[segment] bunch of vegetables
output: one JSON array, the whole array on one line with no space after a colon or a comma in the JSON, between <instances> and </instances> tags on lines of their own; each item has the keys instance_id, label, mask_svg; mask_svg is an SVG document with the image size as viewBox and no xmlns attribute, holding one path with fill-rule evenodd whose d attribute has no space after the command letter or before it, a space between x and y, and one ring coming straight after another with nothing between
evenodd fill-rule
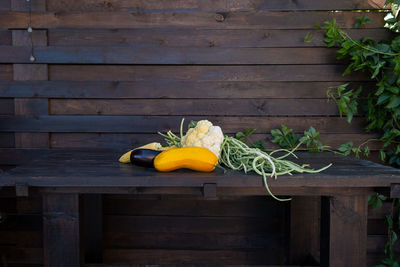
<instances>
[{"instance_id":1,"label":"bunch of vegetables","mask_svg":"<svg viewBox=\"0 0 400 267\"><path fill-rule=\"evenodd\" d=\"M275 196L270 190L268 185L267 178L269 176L275 179L280 175L296 173L317 173L329 168L331 164L316 170L309 168L309 165L300 165L286 159L289 156L297 157L294 153L301 143L291 150L285 149L278 149L268 153L257 148L252 148L248 146L243 142L233 137L224 136L220 127L213 125L209 120L202 120L198 122L190 122L188 132L184 135L183 130L184 118L180 126L180 137L169 131L166 134L160 133L165 139L168 146L164 147L158 143L152 143L140 148L129 151L120 158L120 162L131 162L138 165L150 167L154 167L159 171L171 171L182 168L186 168L198 171L209 172L214 170L218 163L234 170L243 171L246 173L253 171L263 177L265 186L270 195L277 200L282 201L286 201L291 199L282 199ZM281 152L284 155L273 157L277 152ZM145 164L140 160L146 157Z\"/></svg>"}]
</instances>

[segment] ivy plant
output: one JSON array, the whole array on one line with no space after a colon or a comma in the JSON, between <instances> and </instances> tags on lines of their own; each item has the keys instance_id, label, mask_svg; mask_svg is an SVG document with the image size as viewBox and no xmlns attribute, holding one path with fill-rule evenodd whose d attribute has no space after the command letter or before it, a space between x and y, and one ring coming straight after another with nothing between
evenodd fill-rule
<instances>
[{"instance_id":1,"label":"ivy plant","mask_svg":"<svg viewBox=\"0 0 400 267\"><path fill-rule=\"evenodd\" d=\"M380 134L379 140L382 144L382 149L378 151L381 160L400 168L400 39L400 35L394 33L389 40L376 41L371 38L366 37L360 40L355 40L339 27L335 19L331 21L325 21L322 27L326 32L324 40L328 47L337 47L338 59L346 59L350 62L342 75L346 75L358 71L367 73L376 86L373 90L369 91L365 101L360 101L359 96L364 89L360 87L356 90L348 88L349 84L344 84L334 88L329 88L327 92L329 99L336 101L340 115L346 115L347 121L351 123L353 116L358 113L359 102L367 122L366 131L374 131ZM394 245L398 239L398 234L400 230L400 199L393 199L392 214L385 217L388 225L388 240L384 248L385 257L377 267L399 267L400 257L396 256L393 250ZM387 0L385 5L391 4L391 10L385 17L385 27L396 33L400 32L399 12L400 8L400 0ZM368 157L370 150L366 144L372 140L367 140L358 147L354 147L352 142L348 142L340 146L338 150L346 155L353 153L358 157L362 154ZM375 209L379 209L387 198L378 192L368 198L368 203ZM354 27L361 27L370 22L368 17L358 17Z\"/></svg>"},{"instance_id":2,"label":"ivy plant","mask_svg":"<svg viewBox=\"0 0 400 267\"><path fill-rule=\"evenodd\" d=\"M365 101L360 103L365 113L367 123L366 130L381 133L380 140L385 151L385 156L381 156L381 159L388 160L389 163L396 166L400 166L400 74L400 36L395 35L392 40L385 40L377 42L371 38L366 37L360 40L355 40L338 26L334 18L332 21L325 21L322 27L326 32L324 40L329 47L338 47L337 53L339 59L347 58L350 62L343 74L344 75L359 71L367 73L372 81L376 83L376 89L370 91ZM349 84L343 84L334 89L330 87L327 92L329 98L336 100L340 115L346 115L348 123L352 121L353 116L359 112L358 108L359 104L359 96L363 89L361 86L357 90L349 89ZM358 155L360 150L354 150Z\"/></svg>"}]
</instances>

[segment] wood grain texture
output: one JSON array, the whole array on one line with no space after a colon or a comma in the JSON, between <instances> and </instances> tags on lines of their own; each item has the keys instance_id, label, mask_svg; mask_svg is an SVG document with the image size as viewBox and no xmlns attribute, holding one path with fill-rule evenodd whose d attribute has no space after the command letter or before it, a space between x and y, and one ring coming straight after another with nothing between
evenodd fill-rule
<instances>
[{"instance_id":1,"label":"wood grain texture","mask_svg":"<svg viewBox=\"0 0 400 267\"><path fill-rule=\"evenodd\" d=\"M220 15L211 12L147 12L101 12L73 13L61 12L51 13L32 13L32 27L37 28L53 29L58 28L106 28L110 29L127 28L143 28L166 27L222 29L313 29L316 23L336 18L338 23L346 28L354 28L354 21L356 17L364 15L364 13L354 12L341 12L337 13L329 12L239 12L230 13L221 23L217 21ZM4 12L0 18L0 28L6 29L11 28L24 28L28 19L28 14L21 12ZM372 12L367 14L373 22L367 25L368 28L380 28L384 14Z\"/></svg>"},{"instance_id":2,"label":"wood grain texture","mask_svg":"<svg viewBox=\"0 0 400 267\"><path fill-rule=\"evenodd\" d=\"M331 209L330 214L330 234L330 253L329 266L343 266L348 264L352 266L366 266L367 240L367 197L365 196L353 197L335 197L331 198L330 205Z\"/></svg>"},{"instance_id":3,"label":"wood grain texture","mask_svg":"<svg viewBox=\"0 0 400 267\"><path fill-rule=\"evenodd\" d=\"M281 222L279 217L273 218L253 218L231 217L177 217L155 216L121 216L112 215L105 217L104 226L107 230L111 226L125 232L129 232L154 233L155 231L163 233L230 233L268 232L268 228L272 228L284 231L280 228Z\"/></svg>"},{"instance_id":4,"label":"wood grain texture","mask_svg":"<svg viewBox=\"0 0 400 267\"><path fill-rule=\"evenodd\" d=\"M46 99L40 99L22 98L18 98L14 100L14 103L15 115L30 115L36 117L40 116L41 115L47 115L48 113L48 100Z\"/></svg>"},{"instance_id":5,"label":"wood grain texture","mask_svg":"<svg viewBox=\"0 0 400 267\"><path fill-rule=\"evenodd\" d=\"M134 147L138 147L144 144L157 141L163 143L164 139L160 135L154 134L117 134L95 133L51 133L51 148L78 148L82 147L93 148L112 148L129 149ZM320 139L323 143L327 143L331 148L336 149L343 144L343 140L352 140L354 145L357 146L366 140L377 137L377 135L365 134L329 134L325 133ZM273 136L263 133L259 134L254 134L248 141L249 144L255 141L262 140L269 149L276 148L280 148L271 142ZM371 151L378 150L381 148L381 144L377 142L372 142L368 144ZM225 134L229 134L226 131Z\"/></svg>"},{"instance_id":6,"label":"wood grain texture","mask_svg":"<svg viewBox=\"0 0 400 267\"><path fill-rule=\"evenodd\" d=\"M0 0L0 11L10 11L11 5L11 4L10 0Z\"/></svg>"},{"instance_id":7,"label":"wood grain texture","mask_svg":"<svg viewBox=\"0 0 400 267\"><path fill-rule=\"evenodd\" d=\"M174 197L159 199L145 199L141 197L137 198L119 197L108 195L104 197L104 215L111 215L162 216L181 216L194 217L198 216L217 217L258 217L267 219L269 217L283 217L285 214L285 208L287 208L287 203L277 203L271 199L260 197L247 197L215 200L209 201L195 199L191 198L182 200L180 197L172 198ZM113 228L109 228L108 231L113 231Z\"/></svg>"},{"instance_id":8,"label":"wood grain texture","mask_svg":"<svg viewBox=\"0 0 400 267\"><path fill-rule=\"evenodd\" d=\"M269 65L247 66L185 66L181 65L173 66L127 66L105 65L49 65L49 80L56 80L93 81L151 81L153 80L166 81L266 81L302 82L304 81L324 82L365 81L370 81L368 76L357 73L350 76L344 76L340 75L345 70L345 66L341 65L281 65L275 66Z\"/></svg>"},{"instance_id":9,"label":"wood grain texture","mask_svg":"<svg viewBox=\"0 0 400 267\"><path fill-rule=\"evenodd\" d=\"M47 31L45 30L38 30L36 29L31 33L24 29L25 30L12 30L12 45L15 46L22 46L29 47L31 46L31 42L30 38L32 37L32 41L35 47L36 46L46 46L47 44Z\"/></svg>"},{"instance_id":10,"label":"wood grain texture","mask_svg":"<svg viewBox=\"0 0 400 267\"><path fill-rule=\"evenodd\" d=\"M14 102L12 98L0 98L0 115L14 115Z\"/></svg>"},{"instance_id":11,"label":"wood grain texture","mask_svg":"<svg viewBox=\"0 0 400 267\"><path fill-rule=\"evenodd\" d=\"M193 65L200 64L216 65L221 63L234 65L247 64L277 64L281 65L288 64L333 64L337 62L335 50L327 48L219 48L215 47L203 48L146 48L114 47L110 46L106 47L91 46L79 47L56 47L51 46L47 47L35 47L35 62L40 63L79 64L160 64L189 64ZM29 63L31 50L29 47L0 46L0 63Z\"/></svg>"},{"instance_id":12,"label":"wood grain texture","mask_svg":"<svg viewBox=\"0 0 400 267\"><path fill-rule=\"evenodd\" d=\"M239 11L259 11L282 10L342 10L383 8L383 1L360 1L362 0L346 1L342 0L333 2L328 0L319 1L315 3L303 0L294 2L290 1L281 1L277 0L273 1L257 0L241 1L233 0L223 1L225 0L209 1L211 0L203 1L196 0L182 1L173 1L161 2L154 0L146 1L108 0L110 1L90 0L86 0L81 3L77 1L64 1L48 0L48 7L49 11L80 11L125 11L168 10L177 11L181 10L202 11L222 11L226 12Z\"/></svg>"},{"instance_id":13,"label":"wood grain texture","mask_svg":"<svg viewBox=\"0 0 400 267\"><path fill-rule=\"evenodd\" d=\"M83 99L75 100L63 100L55 99L50 101L50 106L51 114L58 115L155 115L208 116L216 114L223 116L316 116L320 115L339 116L336 104L327 100L313 99L308 100L304 99L276 99L272 100L266 99L252 99L218 100L210 99L204 100L200 99L180 100L87 100Z\"/></svg>"},{"instance_id":14,"label":"wood grain texture","mask_svg":"<svg viewBox=\"0 0 400 267\"><path fill-rule=\"evenodd\" d=\"M14 11L27 11L30 9L33 11L42 12L46 11L46 0L37 0L33 1L19 0L10 0L11 2L11 10Z\"/></svg>"},{"instance_id":15,"label":"wood grain texture","mask_svg":"<svg viewBox=\"0 0 400 267\"><path fill-rule=\"evenodd\" d=\"M0 64L0 80L3 80L8 81L13 79L13 66L10 64Z\"/></svg>"},{"instance_id":16,"label":"wood grain texture","mask_svg":"<svg viewBox=\"0 0 400 267\"><path fill-rule=\"evenodd\" d=\"M247 233L232 234L204 233L154 233L135 233L119 232L111 230L105 232L105 249L165 249L174 250L178 249L193 250L237 250L272 249L276 253L283 255L284 245L284 234L271 227L270 232L262 233L255 233L251 234ZM276 244L275 248L271 248L271 244Z\"/></svg>"},{"instance_id":17,"label":"wood grain texture","mask_svg":"<svg viewBox=\"0 0 400 267\"><path fill-rule=\"evenodd\" d=\"M178 130L180 119L185 114L186 121L208 118L231 134L249 127L259 129L253 140L270 138L266 133L284 123L299 133L313 125L325 140L336 146L350 140L355 143L374 135L362 134L363 117L355 117L351 125L338 117L333 105L323 106L327 87L355 80L354 88L363 85L366 93L374 88L366 75L341 76L345 62L335 60L335 49L325 49L322 31L313 29L316 23L335 18L355 40L369 35L377 40L389 38L388 31L381 29L384 13L326 12L321 10L377 9L383 1L339 0L335 1L219 0L156 1L98 0L67 1L45 0L31 1L32 8L33 40L38 61L29 65L30 45L26 28L29 17L26 0L0 0L0 61L9 63L0 65L0 148L0 163L13 165L30 162L40 156L45 156L50 166L39 162L32 175L45 175L42 185L54 184L50 176L60 175L56 182L61 186L74 185L59 189L29 188L29 194L33 196L49 192L82 193L130 194L131 199L115 198L106 200L107 227L104 237L106 266L121 263L153 263L156 256L173 266L181 262L195 265L203 261L216 264L281 264L289 257L282 251L288 244L284 231L268 228L256 233L244 226L247 217L262 221L269 214L284 221L283 209L268 198L259 178L244 176L226 180L220 177L186 179L179 173L157 178L151 175L135 183L128 184L133 178L130 166L117 166L116 158L129 147L163 138L156 135L157 131ZM333 195L349 196L365 191L356 186L386 186L397 179L387 170L356 161L338 160L339 167L324 176L304 181L305 176L297 176L270 184L277 195ZM10 266L42 266L44 261L40 231L42 223L38 201L29 198L0 205L0 211L7 210L9 223L0 225L0 254L5 254ZM382 250L385 231L384 212L370 211L369 233L378 235L369 237L367 244L369 265L380 260L376 252ZM200 231L191 233L190 225L199 215L207 217L240 217L234 222L241 221L235 233L204 233L213 223L193 223ZM175 227L173 218L185 217L189 225L184 225L185 233L152 233L159 217L170 217L166 227ZM87 147L99 150L106 147L118 150L114 153L102 155L90 152L75 158L68 152L53 153L47 147L59 149ZM204 201L201 189L209 181L216 184L218 200ZM374 22L361 29L354 29L355 17L367 14ZM76 212L65 225L74 233L81 232L75 220ZM126 216L129 222L139 217L138 233L124 220ZM325 164L328 159L323 157L312 161L314 166ZM0 197L15 196L15 189L9 195L3 187ZM185 199L165 199L165 195L172 196L179 195ZM313 35L311 42L303 42L306 34ZM159 186L143 189L131 185L146 185ZM231 200L244 195L254 200ZM309 113L305 106L319 102ZM18 175L29 172L29 168L15 171ZM118 225L129 228L131 232L119 231ZM241 184L240 188L228 187L230 183ZM79 187L83 183L91 183L94 187ZM9 149L13 144L26 149ZM167 184L163 182L172 178L177 182ZM54 223L62 226L55 213ZM115 183L111 188L102 186L110 182ZM51 63L48 68L36 62ZM266 107L257 110L265 99ZM378 144L372 144L371 149L379 149ZM351 181L343 178L347 175L354 177ZM148 104L150 110L143 110L144 104ZM16 140L9 140L16 131ZM98 162L105 166L95 169ZM217 229L222 229L222 223L217 223ZM379 175L370 175L379 169ZM111 157L103 162L105 155ZM122 173L123 178L114 178Z\"/></svg>"},{"instance_id":18,"label":"wood grain texture","mask_svg":"<svg viewBox=\"0 0 400 267\"><path fill-rule=\"evenodd\" d=\"M229 82L219 81L166 81L159 81L113 82L101 81L103 82L92 81L0 81L0 93L3 97L14 98L12 97L31 98L39 97L44 98L84 98L91 99L95 98L108 99L113 99L138 98L143 99L156 98L168 99L172 98L185 99L190 98L216 99L247 98L269 98L273 99L280 98L302 99L315 98L326 98L326 92L327 88L337 86L342 84L342 82L275 82L233 81ZM369 91L373 90L375 84L368 82L355 82L348 86L354 88L363 87L362 96L366 96Z\"/></svg>"},{"instance_id":19,"label":"wood grain texture","mask_svg":"<svg viewBox=\"0 0 400 267\"><path fill-rule=\"evenodd\" d=\"M30 116L37 117L41 115L48 115L48 99L17 98L14 99L14 100L14 114L18 116ZM39 64L41 65L31 64L14 64L14 80L20 80L24 81L35 80L47 80L47 65ZM19 148L47 148L49 144L49 137L47 133L34 133L20 132L15 134L15 146Z\"/></svg>"},{"instance_id":20,"label":"wood grain texture","mask_svg":"<svg viewBox=\"0 0 400 267\"><path fill-rule=\"evenodd\" d=\"M123 46L146 47L227 47L225 48L242 47L260 48L267 47L326 47L324 40L324 31L312 29L302 30L279 30L257 29L250 30L236 29L198 29L194 31L190 29L178 28L153 28L149 29L52 29L48 31L49 46L92 46L96 45L107 46ZM354 39L359 39L368 36L376 40L388 39L392 34L385 29L367 29L348 29L346 32ZM308 34L312 36L311 41L305 43L304 38Z\"/></svg>"},{"instance_id":21,"label":"wood grain texture","mask_svg":"<svg viewBox=\"0 0 400 267\"><path fill-rule=\"evenodd\" d=\"M13 64L13 72L14 80L21 81L30 81L47 80L48 78L48 69L46 64ZM28 54L24 55L24 57L26 56L29 60L30 51Z\"/></svg>"},{"instance_id":22,"label":"wood grain texture","mask_svg":"<svg viewBox=\"0 0 400 267\"><path fill-rule=\"evenodd\" d=\"M273 254L274 250L267 251L263 250L255 251L230 251L222 250L224 251L178 250L148 250L140 249L136 250L128 249L106 249L104 252L104 262L116 264L124 263L139 264L155 264L159 263L166 264L172 264L179 262L182 264L212 264L216 265L231 264L229 265L238 264L266 264L264 263L279 264L282 260L278 254Z\"/></svg>"},{"instance_id":23,"label":"wood grain texture","mask_svg":"<svg viewBox=\"0 0 400 267\"><path fill-rule=\"evenodd\" d=\"M30 51L26 53L20 53L26 60L30 60L31 52L30 46L43 46L47 45L47 32L44 30L36 30L30 33L25 30L12 30L13 46L22 47ZM35 117L48 114L48 99L16 98L14 99L15 115L20 116L31 116ZM13 64L13 75L15 81L27 81L48 80L48 69L46 64ZM46 133L37 133L19 132L15 134L15 146L18 148L47 148L49 145L49 135ZM38 1L34 4L20 1L13 1L14 8L22 9L32 4L31 8L37 11L45 11L45 1ZM17 63L15 60L11 63Z\"/></svg>"},{"instance_id":24,"label":"wood grain texture","mask_svg":"<svg viewBox=\"0 0 400 267\"><path fill-rule=\"evenodd\" d=\"M0 135L0 148L11 148L15 146L15 141L14 134L12 133L7 133L1 132Z\"/></svg>"},{"instance_id":25,"label":"wood grain texture","mask_svg":"<svg viewBox=\"0 0 400 267\"><path fill-rule=\"evenodd\" d=\"M80 254L79 237L80 233L79 226L79 196L75 194L66 195L48 194L43 196L43 239L44 261L44 266L66 266L64 267L80 266Z\"/></svg>"},{"instance_id":26,"label":"wood grain texture","mask_svg":"<svg viewBox=\"0 0 400 267\"><path fill-rule=\"evenodd\" d=\"M86 186L93 187L156 187L203 187L204 183L216 183L218 187L248 187L263 188L262 179L256 175L249 175L229 170L225 173L217 169L212 173L202 173L179 171L171 173L159 173L154 170L127 165L121 165L117 160L122 153L121 151L109 150L98 151L94 150L76 150L74 151L54 151L45 155L33 164L13 169L3 175L0 181L0 186L12 186L16 183L24 183L33 186L45 186L74 187L81 188L83 178ZM305 187L338 188L338 192L345 183L347 187L366 188L365 195L368 187L387 187L394 183L400 183L400 177L396 169L384 166L367 161L338 156L330 153L316 154L307 153L305 158L299 155L301 159L299 163L307 163L314 168L319 168L332 163L330 168L321 173L315 174L297 174L293 176L280 177L278 180L270 179L269 184L273 192L275 187L279 188L296 187ZM174 179L165 179L168 177Z\"/></svg>"},{"instance_id":27,"label":"wood grain texture","mask_svg":"<svg viewBox=\"0 0 400 267\"><path fill-rule=\"evenodd\" d=\"M182 116L104 116L65 116L61 115L53 116L48 116L31 117L27 116L0 116L0 130L8 132L20 131L39 132L52 132L71 133L75 132L86 133L141 133L154 134L158 131L163 132L170 130L177 132ZM303 132L309 125L313 125L316 129L322 133L337 133L358 134L365 123L362 118L355 117L351 125L341 118L335 117L252 117L243 116L241 117L224 116L185 116L186 122L197 121L208 118L213 124L221 126L224 132L229 133L233 133L257 126L257 133L268 133L271 129L280 128L282 123L298 132Z\"/></svg>"},{"instance_id":28,"label":"wood grain texture","mask_svg":"<svg viewBox=\"0 0 400 267\"><path fill-rule=\"evenodd\" d=\"M48 148L49 146L49 137L48 133L15 133L15 147L18 148Z\"/></svg>"},{"instance_id":29,"label":"wood grain texture","mask_svg":"<svg viewBox=\"0 0 400 267\"><path fill-rule=\"evenodd\" d=\"M0 45L10 45L12 44L12 40L11 33L8 31L4 30L0 30ZM1 11L1 7L0 5L0 9Z\"/></svg>"}]
</instances>

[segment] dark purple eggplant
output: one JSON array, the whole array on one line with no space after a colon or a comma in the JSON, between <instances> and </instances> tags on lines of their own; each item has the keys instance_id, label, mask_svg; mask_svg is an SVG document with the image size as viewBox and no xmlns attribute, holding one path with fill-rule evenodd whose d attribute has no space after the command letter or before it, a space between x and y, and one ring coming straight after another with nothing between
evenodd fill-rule
<instances>
[{"instance_id":1,"label":"dark purple eggplant","mask_svg":"<svg viewBox=\"0 0 400 267\"><path fill-rule=\"evenodd\" d=\"M157 155L161 153L161 151L159 151L148 149L136 149L134 150L133 150L130 156L130 160L132 164L144 167L154 168L154 159Z\"/></svg>"}]
</instances>

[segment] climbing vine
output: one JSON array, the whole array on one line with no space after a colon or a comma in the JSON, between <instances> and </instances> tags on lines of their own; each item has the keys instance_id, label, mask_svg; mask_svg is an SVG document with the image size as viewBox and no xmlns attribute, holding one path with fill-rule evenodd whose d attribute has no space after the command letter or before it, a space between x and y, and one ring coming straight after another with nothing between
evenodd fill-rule
<instances>
[{"instance_id":1,"label":"climbing vine","mask_svg":"<svg viewBox=\"0 0 400 267\"><path fill-rule=\"evenodd\" d=\"M340 115L345 115L350 124L354 115L359 113L359 106L365 115L367 125L365 130L380 133L380 138L367 140L358 147L354 147L352 142L347 142L339 147L339 151L347 155L353 154L358 157L362 154L368 156L370 152L368 145L369 141L379 141L381 145L379 156L381 160L396 167L400 167L400 34L400 23L399 18L400 0L386 0L385 6L390 5L391 9L385 17L385 23L384 27L394 32L391 39L378 41L366 36L360 40L355 40L337 24L335 19L323 23L322 29L326 31L324 40L328 47L337 47L338 59L349 59L349 64L342 75L360 71L367 73L371 80L375 82L375 88L369 91L365 100L360 100L359 96L365 89L361 87L354 89L347 83L327 90L327 96L336 102ZM400 232L400 199L393 199L391 215L385 216L388 227L388 239L384 251L386 257L375 267L399 266L400 257L395 255L393 247L397 240ZM375 209L380 208L386 197L377 193L369 197L369 204ZM366 16L358 16L354 27L361 27L372 21Z\"/></svg>"}]
</instances>

